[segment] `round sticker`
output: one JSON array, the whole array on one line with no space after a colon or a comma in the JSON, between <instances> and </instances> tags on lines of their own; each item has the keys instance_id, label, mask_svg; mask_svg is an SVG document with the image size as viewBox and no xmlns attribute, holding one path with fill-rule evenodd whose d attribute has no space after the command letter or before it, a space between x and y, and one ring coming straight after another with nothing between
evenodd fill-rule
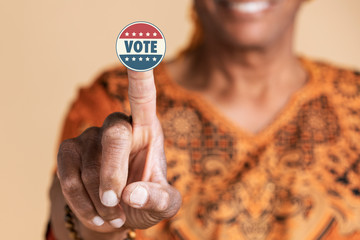
<instances>
[{"instance_id":1,"label":"round sticker","mask_svg":"<svg viewBox=\"0 0 360 240\"><path fill-rule=\"evenodd\" d=\"M158 27L148 22L135 22L128 25L119 33L116 43L116 49L117 55L122 64L123 64L128 68L135 71L146 71L150 70L154 68L161 62L164 57L166 49L166 44L164 36Z\"/></svg>"}]
</instances>

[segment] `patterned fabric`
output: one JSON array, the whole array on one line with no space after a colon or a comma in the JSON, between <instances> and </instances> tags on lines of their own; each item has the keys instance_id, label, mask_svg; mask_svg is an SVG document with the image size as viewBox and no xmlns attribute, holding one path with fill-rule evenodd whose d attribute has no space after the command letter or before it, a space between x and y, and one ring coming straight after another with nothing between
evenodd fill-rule
<instances>
[{"instance_id":1,"label":"patterned fabric","mask_svg":"<svg viewBox=\"0 0 360 240\"><path fill-rule=\"evenodd\" d=\"M180 191L183 197L183 205L176 216L149 229L138 231L139 239L177 239L190 240L207 239L268 240L291 239L360 239L360 73L336 67L328 64L300 59L310 76L306 85L292 96L286 106L266 128L257 134L249 134L224 117L200 95L186 90L171 80L163 64L154 69L157 89L157 111L164 130L165 138L165 148L168 164L168 181ZM100 126L107 115L116 110L131 114L127 97L127 77L125 68L117 67L102 74L91 87L80 90L79 96L73 105L66 120L62 139L76 136L89 126Z\"/></svg>"}]
</instances>

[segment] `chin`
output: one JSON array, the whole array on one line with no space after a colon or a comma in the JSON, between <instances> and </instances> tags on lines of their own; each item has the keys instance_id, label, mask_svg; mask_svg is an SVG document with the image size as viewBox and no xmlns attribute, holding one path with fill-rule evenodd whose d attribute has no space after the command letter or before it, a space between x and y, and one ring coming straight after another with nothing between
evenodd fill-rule
<instances>
[{"instance_id":1,"label":"chin","mask_svg":"<svg viewBox=\"0 0 360 240\"><path fill-rule=\"evenodd\" d=\"M260 48L265 47L285 36L289 36L288 33L292 32L296 14L300 5L303 0L195 0L196 11L204 27L205 32L205 36L217 39L223 45L231 45L239 47L255 47Z\"/></svg>"},{"instance_id":2,"label":"chin","mask_svg":"<svg viewBox=\"0 0 360 240\"><path fill-rule=\"evenodd\" d=\"M249 27L245 28L237 29L235 31L231 31L223 34L225 35L222 37L227 39L220 39L225 43L227 43L233 47L240 48L264 48L269 45L272 41L272 39L276 39L276 36L273 36L274 32L269 32L262 28L256 27Z\"/></svg>"},{"instance_id":3,"label":"chin","mask_svg":"<svg viewBox=\"0 0 360 240\"><path fill-rule=\"evenodd\" d=\"M223 24L220 28L220 25L217 32L213 31L211 35L208 35L209 38L213 38L217 43L223 46L230 48L255 48L260 49L265 48L282 36L281 35L284 30L279 27L274 28L272 24L258 22L256 23L240 23L228 22L227 24Z\"/></svg>"}]
</instances>

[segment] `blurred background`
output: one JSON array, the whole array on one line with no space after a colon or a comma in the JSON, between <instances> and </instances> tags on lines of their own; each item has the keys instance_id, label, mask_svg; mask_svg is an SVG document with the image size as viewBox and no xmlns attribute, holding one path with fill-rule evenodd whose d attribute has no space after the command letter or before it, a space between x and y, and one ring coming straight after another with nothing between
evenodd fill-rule
<instances>
[{"instance_id":1,"label":"blurred background","mask_svg":"<svg viewBox=\"0 0 360 240\"><path fill-rule=\"evenodd\" d=\"M178 50L185 46L191 31L190 11L192 0L171 1L163 0L135 0L129 1L109 0L105 1L85 0L69 1L37 0L0 1L0 120L0 215L0 239L43 239L49 209L48 190L54 166L59 135L64 116L79 87L87 84L103 70L115 64L119 64L115 51L115 40L121 29L130 22L141 20L152 22L162 30L167 40L167 58L174 56ZM344 66L360 69L360 0L313 0L305 2L298 19L296 42L296 52L317 59L325 60Z\"/></svg>"}]
</instances>

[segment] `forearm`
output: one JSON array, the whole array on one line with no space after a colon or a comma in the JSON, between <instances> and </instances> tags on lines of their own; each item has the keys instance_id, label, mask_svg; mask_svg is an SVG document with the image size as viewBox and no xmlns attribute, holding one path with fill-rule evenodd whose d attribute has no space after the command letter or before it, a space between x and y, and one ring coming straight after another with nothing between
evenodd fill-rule
<instances>
[{"instance_id":1,"label":"forearm","mask_svg":"<svg viewBox=\"0 0 360 240\"><path fill-rule=\"evenodd\" d=\"M59 180L55 175L52 184L50 191L51 209L51 224L52 230L57 240L71 240L69 234L69 230L66 228L64 219L65 215L65 207L66 203L62 192ZM126 235L127 235L126 231L117 230L117 232L107 233L101 233L93 231L87 228L74 216L74 221L76 229L81 237L85 240L105 240L126 239Z\"/></svg>"}]
</instances>

